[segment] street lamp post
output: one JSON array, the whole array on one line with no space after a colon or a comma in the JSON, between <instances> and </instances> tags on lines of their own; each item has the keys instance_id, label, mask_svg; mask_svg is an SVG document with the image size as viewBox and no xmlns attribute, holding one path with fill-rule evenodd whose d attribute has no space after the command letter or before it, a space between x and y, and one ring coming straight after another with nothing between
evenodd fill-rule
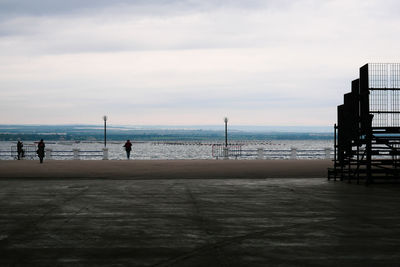
<instances>
[{"instance_id":1,"label":"street lamp post","mask_svg":"<svg viewBox=\"0 0 400 267\"><path fill-rule=\"evenodd\" d=\"M104 125L104 147L106 147L106 123L107 119L108 119L106 115L104 117L103 115Z\"/></svg>"},{"instance_id":2,"label":"street lamp post","mask_svg":"<svg viewBox=\"0 0 400 267\"><path fill-rule=\"evenodd\" d=\"M228 118L226 117L224 118L225 126L225 147L229 146L228 145L227 136L227 128Z\"/></svg>"}]
</instances>

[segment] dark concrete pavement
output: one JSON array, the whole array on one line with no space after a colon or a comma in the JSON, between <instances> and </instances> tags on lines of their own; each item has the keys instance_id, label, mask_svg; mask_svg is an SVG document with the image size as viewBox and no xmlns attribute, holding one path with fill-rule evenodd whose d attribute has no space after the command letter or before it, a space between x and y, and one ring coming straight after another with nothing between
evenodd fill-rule
<instances>
[{"instance_id":1,"label":"dark concrete pavement","mask_svg":"<svg viewBox=\"0 0 400 267\"><path fill-rule=\"evenodd\" d=\"M354 185L317 179L218 179L104 180L100 179L82 180L54 179L45 181L1 179L0 184L0 266L228 266L398 266L400 262L400 187L386 185L372 186Z\"/></svg>"}]
</instances>

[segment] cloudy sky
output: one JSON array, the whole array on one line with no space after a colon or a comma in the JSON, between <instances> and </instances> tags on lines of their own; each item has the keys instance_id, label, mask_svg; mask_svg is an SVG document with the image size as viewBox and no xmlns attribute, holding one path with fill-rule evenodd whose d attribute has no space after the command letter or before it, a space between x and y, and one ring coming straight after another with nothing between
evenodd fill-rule
<instances>
[{"instance_id":1,"label":"cloudy sky","mask_svg":"<svg viewBox=\"0 0 400 267\"><path fill-rule=\"evenodd\" d=\"M233 125L332 125L336 118L336 106L342 102L343 94L350 90L351 80L357 78L359 66L369 62L400 62L400 2L396 0L245 0L218 1L202 0L173 1L159 0L112 0L0 0L0 124L40 124L101 123L103 114L107 114L112 124L139 125L168 125L221 124L224 116L228 116Z\"/></svg>"}]
</instances>

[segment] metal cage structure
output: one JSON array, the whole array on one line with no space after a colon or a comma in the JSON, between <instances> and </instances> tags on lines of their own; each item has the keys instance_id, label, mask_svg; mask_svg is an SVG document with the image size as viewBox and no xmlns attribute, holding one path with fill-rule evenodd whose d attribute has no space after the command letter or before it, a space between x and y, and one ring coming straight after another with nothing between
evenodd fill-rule
<instances>
[{"instance_id":1,"label":"metal cage structure","mask_svg":"<svg viewBox=\"0 0 400 267\"><path fill-rule=\"evenodd\" d=\"M344 95L344 103L337 108L337 123L334 128L335 138L334 168L328 170L328 179L332 178L349 181L356 180L358 184L363 179L367 184L382 181L400 181L400 63L370 63L360 67L360 77L352 82L351 92Z\"/></svg>"}]
</instances>

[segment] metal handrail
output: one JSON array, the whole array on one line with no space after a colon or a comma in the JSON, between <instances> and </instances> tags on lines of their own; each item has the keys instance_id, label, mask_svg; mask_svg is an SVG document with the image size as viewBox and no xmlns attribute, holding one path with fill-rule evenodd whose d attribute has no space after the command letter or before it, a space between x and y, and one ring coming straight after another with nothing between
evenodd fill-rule
<instances>
[{"instance_id":1,"label":"metal handrail","mask_svg":"<svg viewBox=\"0 0 400 267\"><path fill-rule=\"evenodd\" d=\"M46 149L46 156L50 151L51 157L64 158L69 158L67 157L73 158L75 155L73 150L54 150L47 148ZM103 151L99 150L79 150L78 156L81 157L103 157ZM37 155L36 152L36 146L32 145L24 145L24 153L25 159L35 159ZM12 145L9 151L3 150L0 151L0 157L9 157L12 159L16 159L17 157L17 150L16 145Z\"/></svg>"},{"instance_id":2,"label":"metal handrail","mask_svg":"<svg viewBox=\"0 0 400 267\"><path fill-rule=\"evenodd\" d=\"M334 152L332 148L328 154L326 149L265 149L261 148L255 149L240 149L240 154L234 154L230 153L229 149L238 145L228 146L226 147L227 151L226 152L220 149L223 147L221 144L214 144L212 151L212 156L218 159L218 158L222 157L227 158L233 156L236 158L241 157L252 157L271 158L302 158L307 157L316 156L320 157L325 155L325 158L331 158ZM292 154L294 150L296 154Z\"/></svg>"}]
</instances>

